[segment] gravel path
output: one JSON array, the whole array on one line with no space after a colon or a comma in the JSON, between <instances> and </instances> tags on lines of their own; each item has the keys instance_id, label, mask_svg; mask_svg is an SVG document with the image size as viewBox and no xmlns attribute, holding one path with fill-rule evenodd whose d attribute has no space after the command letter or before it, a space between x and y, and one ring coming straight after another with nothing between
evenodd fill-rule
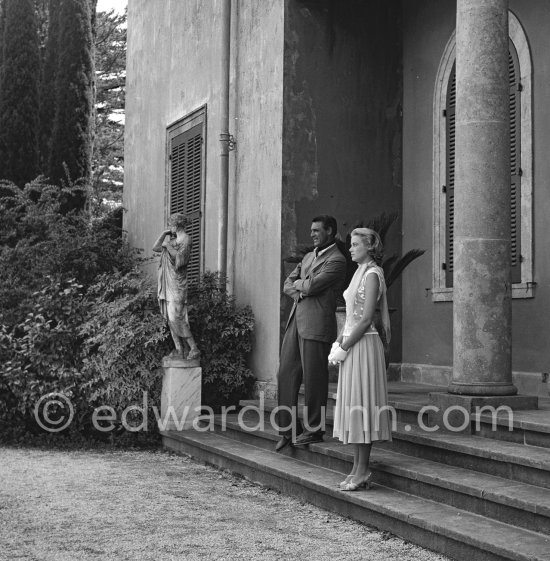
<instances>
[{"instance_id":1,"label":"gravel path","mask_svg":"<svg viewBox=\"0 0 550 561\"><path fill-rule=\"evenodd\" d=\"M0 561L156 560L266 560L285 559L407 561L445 561L445 557L429 552L386 533L373 530L355 522L193 461L161 450L71 451L0 447Z\"/></svg>"}]
</instances>

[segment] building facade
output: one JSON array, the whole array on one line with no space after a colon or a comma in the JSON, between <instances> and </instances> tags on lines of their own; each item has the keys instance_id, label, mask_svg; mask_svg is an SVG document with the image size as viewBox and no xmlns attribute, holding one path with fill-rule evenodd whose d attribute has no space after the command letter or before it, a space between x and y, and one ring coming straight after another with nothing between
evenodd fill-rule
<instances>
[{"instance_id":1,"label":"building facade","mask_svg":"<svg viewBox=\"0 0 550 561\"><path fill-rule=\"evenodd\" d=\"M280 288L300 247L308 244L310 220L321 212L335 215L343 236L359 221L397 210L401 219L387 239L388 254L419 248L427 250L390 290L393 338L390 358L394 372L409 380L467 385L475 392L512 392L509 378L522 393L548 394L546 378L550 356L546 339L550 293L550 260L546 251L545 210L550 207L550 191L546 185L550 162L545 153L550 127L549 95L550 5L544 0L384 0L129 0L125 168L125 223L132 244L149 251L171 212L184 211L191 217L194 243L192 275L208 270L225 270L238 302L251 305L256 319L255 347L251 367L264 388L274 387L282 326L291 306ZM474 141L468 135L473 121L486 123ZM490 373L481 382L471 376L479 364ZM494 115L502 116L501 129L489 130ZM484 119L467 118L468 111L484 113ZM504 240L498 247L490 244L496 238ZM462 249L475 239L466 255Z\"/></svg>"}]
</instances>

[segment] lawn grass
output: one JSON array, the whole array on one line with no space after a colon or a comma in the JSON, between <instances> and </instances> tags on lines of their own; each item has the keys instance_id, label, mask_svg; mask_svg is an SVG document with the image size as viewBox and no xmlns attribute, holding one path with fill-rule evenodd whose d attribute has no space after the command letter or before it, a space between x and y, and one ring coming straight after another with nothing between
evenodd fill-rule
<instances>
[{"instance_id":1,"label":"lawn grass","mask_svg":"<svg viewBox=\"0 0 550 561\"><path fill-rule=\"evenodd\" d=\"M251 483L230 474L159 449L132 450L108 449L67 450L2 446L0 450L0 561L156 560L267 560L284 559L406 561L441 561L445 558L392 536Z\"/></svg>"}]
</instances>

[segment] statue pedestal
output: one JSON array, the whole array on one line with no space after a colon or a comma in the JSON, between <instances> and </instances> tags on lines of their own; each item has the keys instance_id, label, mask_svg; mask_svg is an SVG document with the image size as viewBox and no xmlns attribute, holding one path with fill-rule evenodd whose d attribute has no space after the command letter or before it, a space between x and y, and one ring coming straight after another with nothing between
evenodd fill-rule
<instances>
[{"instance_id":1,"label":"statue pedestal","mask_svg":"<svg viewBox=\"0 0 550 561\"><path fill-rule=\"evenodd\" d=\"M193 428L193 420L200 415L201 399L201 391L202 371L199 360L190 360L173 357L164 357L163 362L164 371L161 398L161 418L158 425L161 430L188 430Z\"/></svg>"}]
</instances>

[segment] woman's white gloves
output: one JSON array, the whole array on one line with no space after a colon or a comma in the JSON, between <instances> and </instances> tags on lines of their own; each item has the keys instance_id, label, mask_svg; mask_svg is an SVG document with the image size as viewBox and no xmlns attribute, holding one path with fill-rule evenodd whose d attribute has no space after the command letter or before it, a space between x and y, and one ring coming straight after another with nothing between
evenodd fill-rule
<instances>
[{"instance_id":1,"label":"woman's white gloves","mask_svg":"<svg viewBox=\"0 0 550 561\"><path fill-rule=\"evenodd\" d=\"M342 349L339 342L335 342L332 346L328 359L329 363L334 364L338 364L344 361L347 355L347 351Z\"/></svg>"}]
</instances>

